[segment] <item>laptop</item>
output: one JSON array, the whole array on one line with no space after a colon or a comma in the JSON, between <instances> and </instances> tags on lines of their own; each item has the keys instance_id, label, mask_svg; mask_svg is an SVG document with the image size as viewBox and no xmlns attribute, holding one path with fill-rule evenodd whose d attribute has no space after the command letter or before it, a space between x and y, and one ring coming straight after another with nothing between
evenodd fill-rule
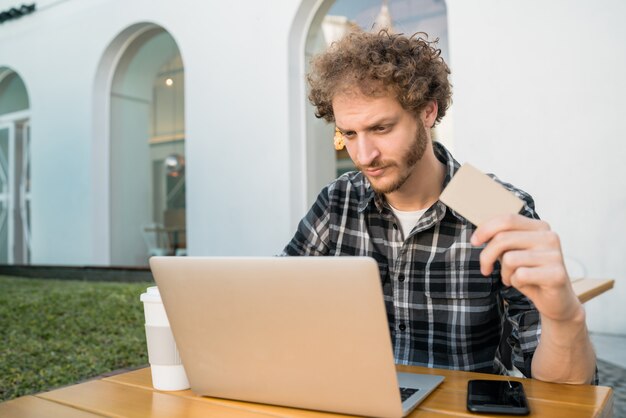
<instances>
[{"instance_id":1,"label":"laptop","mask_svg":"<svg viewBox=\"0 0 626 418\"><path fill-rule=\"evenodd\" d=\"M377 262L367 257L151 257L150 264L193 392L199 395L300 408L366 416L401 417L407 414L443 381L443 376L396 372ZM407 399L402 402L400 383Z\"/></svg>"}]
</instances>

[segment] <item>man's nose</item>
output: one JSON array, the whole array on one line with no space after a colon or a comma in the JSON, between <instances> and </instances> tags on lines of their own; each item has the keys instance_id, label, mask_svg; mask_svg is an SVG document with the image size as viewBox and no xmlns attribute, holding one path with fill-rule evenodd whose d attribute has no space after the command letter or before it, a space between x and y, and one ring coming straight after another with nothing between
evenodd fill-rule
<instances>
[{"instance_id":1,"label":"man's nose","mask_svg":"<svg viewBox=\"0 0 626 418\"><path fill-rule=\"evenodd\" d=\"M357 139L356 144L356 154L357 160L360 165L367 166L371 164L380 154L372 138L365 134L361 134Z\"/></svg>"}]
</instances>

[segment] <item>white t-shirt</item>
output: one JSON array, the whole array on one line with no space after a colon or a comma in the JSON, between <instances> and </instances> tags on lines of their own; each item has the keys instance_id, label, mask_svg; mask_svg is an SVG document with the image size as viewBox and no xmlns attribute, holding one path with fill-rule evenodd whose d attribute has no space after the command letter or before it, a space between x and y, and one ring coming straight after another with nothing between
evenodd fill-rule
<instances>
[{"instance_id":1,"label":"white t-shirt","mask_svg":"<svg viewBox=\"0 0 626 418\"><path fill-rule=\"evenodd\" d=\"M428 208L423 209L415 211L401 211L397 209L390 205L393 212L400 223L403 234L405 240L419 220L427 210Z\"/></svg>"}]
</instances>

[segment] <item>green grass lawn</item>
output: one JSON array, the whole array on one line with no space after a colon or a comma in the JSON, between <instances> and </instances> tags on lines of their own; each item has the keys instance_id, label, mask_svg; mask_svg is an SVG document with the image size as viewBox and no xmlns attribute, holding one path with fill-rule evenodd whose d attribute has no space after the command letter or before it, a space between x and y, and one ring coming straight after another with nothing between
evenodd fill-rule
<instances>
[{"instance_id":1,"label":"green grass lawn","mask_svg":"<svg viewBox=\"0 0 626 418\"><path fill-rule=\"evenodd\" d=\"M35 393L78 382L117 369L148 364L144 329L143 306L138 297L151 283L108 283L17 278L0 276L0 402L31 393Z\"/></svg>"}]
</instances>

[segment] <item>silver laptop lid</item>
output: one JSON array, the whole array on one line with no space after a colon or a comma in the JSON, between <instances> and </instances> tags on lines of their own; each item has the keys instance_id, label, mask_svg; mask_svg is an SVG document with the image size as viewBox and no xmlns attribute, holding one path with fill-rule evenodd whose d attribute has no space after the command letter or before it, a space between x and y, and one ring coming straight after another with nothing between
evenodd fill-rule
<instances>
[{"instance_id":1,"label":"silver laptop lid","mask_svg":"<svg viewBox=\"0 0 626 418\"><path fill-rule=\"evenodd\" d=\"M152 257L150 263L193 391L201 395L361 415L388 417L402 417L402 409L377 263L372 259L364 257L270 257L266 258L216 257Z\"/></svg>"}]
</instances>

